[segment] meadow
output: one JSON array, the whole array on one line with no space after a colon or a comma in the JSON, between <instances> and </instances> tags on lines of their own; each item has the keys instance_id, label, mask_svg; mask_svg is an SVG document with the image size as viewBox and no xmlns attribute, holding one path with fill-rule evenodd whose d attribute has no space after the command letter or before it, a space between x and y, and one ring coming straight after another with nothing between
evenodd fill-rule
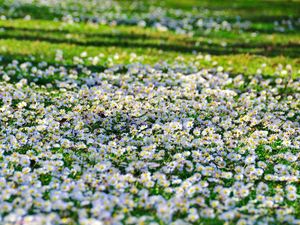
<instances>
[{"instance_id":1,"label":"meadow","mask_svg":"<svg viewBox=\"0 0 300 225\"><path fill-rule=\"evenodd\" d=\"M233 1L209 0L124 0L0 0L0 225L120 225L124 224L141 225L271 225L300 224L300 1L237 0Z\"/></svg>"}]
</instances>

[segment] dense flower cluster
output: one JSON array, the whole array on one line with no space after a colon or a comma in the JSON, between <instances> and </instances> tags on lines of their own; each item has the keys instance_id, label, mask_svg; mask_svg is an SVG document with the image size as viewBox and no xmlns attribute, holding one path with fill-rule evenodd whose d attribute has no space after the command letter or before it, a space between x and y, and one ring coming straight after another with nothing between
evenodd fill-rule
<instances>
[{"instance_id":1,"label":"dense flower cluster","mask_svg":"<svg viewBox=\"0 0 300 225\"><path fill-rule=\"evenodd\" d=\"M210 10L195 7L193 11L188 11L180 9L175 9L152 5L151 7L141 1L135 1L128 3L126 8L117 1L109 0L67 0L63 1L57 0L40 0L36 1L30 0L5 0L4 3L10 10L6 13L8 17L20 17L20 9L27 5L33 5L36 7L48 7L50 12L58 19L71 23L83 21L88 21L94 23L114 25L137 25L143 27L154 27L161 31L172 30L177 33L194 35L198 31L203 31L207 32L223 30L225 31L238 30L252 30L256 28L252 26L252 21L244 20L239 17L233 20L229 20L218 16L212 16ZM274 31L284 32L297 29L300 25L300 18L290 18L284 20L274 21L274 25L270 24ZM30 19L32 15L26 15L24 19ZM1 5L0 7L0 16L1 14ZM3 15L3 19L7 18Z\"/></svg>"},{"instance_id":2,"label":"dense flower cluster","mask_svg":"<svg viewBox=\"0 0 300 225\"><path fill-rule=\"evenodd\" d=\"M73 224L77 222L88 225L115 224L197 224L206 219L215 218L241 225L260 224L270 224L274 221L291 224L300 224L299 196L300 192L300 125L300 79L239 75L234 77L220 69L199 71L179 65L158 65L153 67L136 64L112 67L100 72L84 66L74 67L50 66L45 63L35 63L14 61L0 68L0 220L1 224Z\"/></svg>"}]
</instances>

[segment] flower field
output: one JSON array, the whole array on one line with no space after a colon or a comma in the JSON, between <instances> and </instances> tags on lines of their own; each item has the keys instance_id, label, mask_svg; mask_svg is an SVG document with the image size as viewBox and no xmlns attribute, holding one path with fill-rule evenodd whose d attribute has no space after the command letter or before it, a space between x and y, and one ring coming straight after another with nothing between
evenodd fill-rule
<instances>
[{"instance_id":1,"label":"flower field","mask_svg":"<svg viewBox=\"0 0 300 225\"><path fill-rule=\"evenodd\" d=\"M253 225L300 224L300 3L296 1L226 1L168 0L162 1L80 0L0 0L0 224L7 225L119 225L123 224L154 225Z\"/></svg>"}]
</instances>

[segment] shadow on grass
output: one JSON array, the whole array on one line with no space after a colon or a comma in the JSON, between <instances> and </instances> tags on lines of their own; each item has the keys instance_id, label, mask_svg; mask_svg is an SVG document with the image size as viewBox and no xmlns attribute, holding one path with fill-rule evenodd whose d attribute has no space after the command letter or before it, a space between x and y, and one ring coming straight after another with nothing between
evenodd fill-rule
<instances>
[{"instance_id":1,"label":"shadow on grass","mask_svg":"<svg viewBox=\"0 0 300 225\"><path fill-rule=\"evenodd\" d=\"M265 1L212 1L207 0L199 1L191 1L188 0L184 1L169 1L168 5L158 1L157 6L162 6L168 8L179 8L187 10L191 10L195 7L199 6L199 15L204 10L209 9L214 15L214 12L226 12L224 17L227 21L236 22L238 17L240 17L242 21L249 20L253 23L265 23L271 25L276 21L290 20L292 18L296 19L299 17L299 13L300 3L296 1L271 1L273 2ZM2 10L4 15L8 14L12 18L23 18L27 15L31 15L32 19L52 20L56 18L61 18L65 13L53 9L47 6L40 6L33 4L26 4L19 4L13 9L14 14L12 14L10 9L14 4L10 5L4 5ZM250 28L249 31L264 33L283 33L268 27L263 27L259 28ZM131 10L130 1L123 5L124 12L130 13L134 12L139 13L146 9ZM82 21L93 20L98 21L98 19L94 16L82 13L80 17ZM290 32L299 32L299 26L293 31L287 31ZM147 7L152 6L155 2L148 4ZM283 11L287 12L285 14L281 13L278 16L278 13ZM217 18L219 16L212 16Z\"/></svg>"},{"instance_id":2,"label":"shadow on grass","mask_svg":"<svg viewBox=\"0 0 300 225\"><path fill-rule=\"evenodd\" d=\"M0 39L9 39L33 41L40 41L52 43L67 44L82 46L120 47L127 48L147 48L173 52L186 53L199 52L217 55L228 55L245 53L246 54L253 54L265 56L280 56L280 55L292 58L298 58L300 54L300 45L296 43L291 43L279 45L262 43L231 43L224 47L213 43L210 44L203 42L196 46L196 41L192 40L183 40L179 39L169 40L168 38L164 37L160 39L160 37L155 37L145 34L117 33L119 34L109 33L99 33L95 34L81 33L66 33L60 30L47 30L39 29L21 28L21 29L9 27L10 28L5 28L5 32L0 33ZM70 34L71 38L66 38L66 34Z\"/></svg>"},{"instance_id":3,"label":"shadow on grass","mask_svg":"<svg viewBox=\"0 0 300 225\"><path fill-rule=\"evenodd\" d=\"M29 15L33 18L40 19L51 20L55 18L58 18L62 16L62 14L58 13L46 6L39 6L32 4L18 4L15 8L14 4L10 5L6 5L2 3L4 2L2 1L0 1L0 5L3 4L3 13L4 12L8 11L9 13L9 15L12 8L14 9L14 14L10 15L11 18L23 18L28 15Z\"/></svg>"},{"instance_id":4,"label":"shadow on grass","mask_svg":"<svg viewBox=\"0 0 300 225\"><path fill-rule=\"evenodd\" d=\"M123 33L119 32L121 31L115 32L109 32L111 33L105 32L101 33L97 32L89 32L83 31L81 30L79 34L84 35L85 37L89 37L110 38L115 38L124 39L122 38L128 39L128 37L132 38L133 39L143 39L164 40L168 40L169 38L170 37L160 35L158 36L150 35L152 34L142 33L140 34L131 32ZM55 29L29 28L18 28L11 26L6 26L2 28L6 31L27 32L42 33L57 34L61 35L72 34L76 34L76 30L72 31L54 28Z\"/></svg>"}]
</instances>

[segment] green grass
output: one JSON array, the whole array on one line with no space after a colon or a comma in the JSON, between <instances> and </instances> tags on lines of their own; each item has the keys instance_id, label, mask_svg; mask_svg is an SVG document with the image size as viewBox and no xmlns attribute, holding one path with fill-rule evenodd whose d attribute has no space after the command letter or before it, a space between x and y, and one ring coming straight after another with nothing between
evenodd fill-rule
<instances>
[{"instance_id":1,"label":"green grass","mask_svg":"<svg viewBox=\"0 0 300 225\"><path fill-rule=\"evenodd\" d=\"M204 8L210 10L210 15L220 15L229 17L239 16L243 15L243 18L250 19L259 19L260 21L267 18L272 19L275 17L280 18L280 17L295 16L299 16L299 1L286 1L270 0L272 1L264 0L254 0L250 1L246 0L226 1L219 0L209 1L203 1L191 0L181 1L165 0L165 7L177 7L185 9L190 11L194 7Z\"/></svg>"},{"instance_id":2,"label":"green grass","mask_svg":"<svg viewBox=\"0 0 300 225\"><path fill-rule=\"evenodd\" d=\"M0 26L2 30L0 33L0 54L4 56L4 60L8 61L13 58L25 60L32 56L39 60L43 60L53 64L56 50L63 50L65 62L61 62L68 65L73 63L73 57L78 56L85 51L91 56L103 55L99 63L102 66L109 66L112 64L126 64L132 62L141 62L147 64L153 64L164 61L171 63L176 61L191 62L195 64L200 68L207 68L219 65L235 74L241 73L250 74L256 73L257 69L264 63L266 63L263 73L267 75L274 74L279 64L285 65L290 64L293 68L293 75L298 77L300 68L299 57L299 40L297 34L261 34L255 38L251 37L251 34L247 33L228 32L222 31L190 37L186 35L178 35L171 31L165 32L160 32L151 28L146 28L122 26L113 27L102 25L98 26L84 23L76 24L67 24L62 22L58 22L43 20L37 20L27 21L16 19L17 20L0 21ZM210 61L198 55L207 55L208 53L212 56ZM132 53L137 54L137 57L132 57ZM85 64L91 64L87 59Z\"/></svg>"},{"instance_id":3,"label":"green grass","mask_svg":"<svg viewBox=\"0 0 300 225\"><path fill-rule=\"evenodd\" d=\"M289 30L283 33L274 30L274 22L291 18L296 19L299 15L299 1L260 0L248 1L201 1L193 0L181 1L167 0L163 2L156 0L150 2L141 0L131 1L117 1L129 15L144 12L151 6L160 6L164 8L182 9L186 12L197 15L200 13L205 16L221 17L234 22L239 15L243 21L250 19L252 24L249 29L242 31L237 30L206 32L202 30L196 30L194 37L176 34L172 31L161 32L151 28L143 28L135 26L118 26L114 27L103 25L93 25L85 23L70 24L52 21L56 18L60 18L63 14L56 10L52 10L46 6L30 4L21 5L15 8L15 13L11 15L10 7L1 0L3 15L13 16L13 20L0 21L0 53L6 62L15 57L23 62L33 55L36 59L53 63L56 50L60 49L64 51L65 61L59 63L67 65L73 64L72 58L85 50L89 56L104 55L99 62L99 66L105 67L115 64L126 64L132 62L139 62L147 64L153 64L165 61L172 64L176 61L193 63L200 68L210 68L219 65L233 74L254 74L265 62L266 66L261 72L266 75L276 75L277 66L290 64L293 69L292 75L298 78L300 69L300 35L299 29ZM33 20L27 21L18 19L30 14ZM199 54L212 56L210 61L204 59ZM93 15L93 8L87 10L86 15ZM139 7L133 9L131 3L138 3ZM138 57L130 57L132 53L136 53ZM84 64L90 64L89 60L85 60Z\"/></svg>"}]
</instances>

